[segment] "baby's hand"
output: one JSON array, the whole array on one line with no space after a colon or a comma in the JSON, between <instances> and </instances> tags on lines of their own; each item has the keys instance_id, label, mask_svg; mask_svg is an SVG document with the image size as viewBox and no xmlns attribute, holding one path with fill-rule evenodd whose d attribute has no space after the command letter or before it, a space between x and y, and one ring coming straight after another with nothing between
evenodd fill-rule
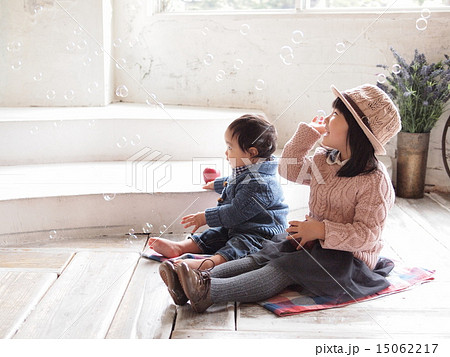
<instances>
[{"instance_id":1,"label":"baby's hand","mask_svg":"<svg viewBox=\"0 0 450 357\"><path fill-rule=\"evenodd\" d=\"M318 117L317 115L316 117L314 117L310 124L313 128L317 130L321 135L325 134L326 130L325 124L323 116Z\"/></svg>"},{"instance_id":2,"label":"baby's hand","mask_svg":"<svg viewBox=\"0 0 450 357\"><path fill-rule=\"evenodd\" d=\"M214 190L214 181L211 181L209 182L202 187L203 189Z\"/></svg>"},{"instance_id":3,"label":"baby's hand","mask_svg":"<svg viewBox=\"0 0 450 357\"><path fill-rule=\"evenodd\" d=\"M194 226L193 230L190 232L193 233L199 228L207 223L206 220L205 212L197 212L199 213L189 215L182 218L181 223L182 224L184 224L184 228L187 228L191 226Z\"/></svg>"}]
</instances>

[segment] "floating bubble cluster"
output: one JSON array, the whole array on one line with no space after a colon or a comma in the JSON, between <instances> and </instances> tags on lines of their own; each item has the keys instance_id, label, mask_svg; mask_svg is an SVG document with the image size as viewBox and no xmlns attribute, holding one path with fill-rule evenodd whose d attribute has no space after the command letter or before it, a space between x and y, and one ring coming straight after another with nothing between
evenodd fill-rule
<instances>
[{"instance_id":1,"label":"floating bubble cluster","mask_svg":"<svg viewBox=\"0 0 450 357\"><path fill-rule=\"evenodd\" d=\"M431 15L431 11L428 9L422 9L421 13L421 17L416 20L416 29L420 31L423 31L427 29L428 23L428 19L429 19Z\"/></svg>"},{"instance_id":2,"label":"floating bubble cluster","mask_svg":"<svg viewBox=\"0 0 450 357\"><path fill-rule=\"evenodd\" d=\"M153 225L151 223L147 222L145 223L144 224L142 228L143 232L144 233L152 233L153 231Z\"/></svg>"}]
</instances>

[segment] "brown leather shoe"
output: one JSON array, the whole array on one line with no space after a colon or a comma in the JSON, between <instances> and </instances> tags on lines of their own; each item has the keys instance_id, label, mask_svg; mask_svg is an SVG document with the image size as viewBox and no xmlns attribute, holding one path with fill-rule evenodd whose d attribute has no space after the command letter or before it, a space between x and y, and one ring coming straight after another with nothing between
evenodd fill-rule
<instances>
[{"instance_id":1,"label":"brown leather shoe","mask_svg":"<svg viewBox=\"0 0 450 357\"><path fill-rule=\"evenodd\" d=\"M213 304L210 295L210 284L211 280L209 271L191 270L186 263L182 263L178 268L177 271L180 282L186 295L190 301L193 310L199 313L204 312L207 308Z\"/></svg>"},{"instance_id":2,"label":"brown leather shoe","mask_svg":"<svg viewBox=\"0 0 450 357\"><path fill-rule=\"evenodd\" d=\"M172 262L168 261L164 261L159 268L159 272L162 279L168 288L169 293L171 296L175 304L179 305L183 305L187 303L188 299L184 292L179 280L177 273L178 267L173 264Z\"/></svg>"}]
</instances>

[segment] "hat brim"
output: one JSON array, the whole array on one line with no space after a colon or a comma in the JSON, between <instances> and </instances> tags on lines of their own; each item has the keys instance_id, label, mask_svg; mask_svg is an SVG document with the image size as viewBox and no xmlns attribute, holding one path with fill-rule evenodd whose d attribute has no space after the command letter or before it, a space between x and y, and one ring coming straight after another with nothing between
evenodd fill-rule
<instances>
[{"instance_id":1,"label":"hat brim","mask_svg":"<svg viewBox=\"0 0 450 357\"><path fill-rule=\"evenodd\" d=\"M358 124L361 128L371 143L375 150L375 154L380 155L385 155L386 153L385 148L373 134L370 130L364 123L362 119L340 91L333 85L331 85L331 89L334 94L343 101L343 102L353 115Z\"/></svg>"}]
</instances>

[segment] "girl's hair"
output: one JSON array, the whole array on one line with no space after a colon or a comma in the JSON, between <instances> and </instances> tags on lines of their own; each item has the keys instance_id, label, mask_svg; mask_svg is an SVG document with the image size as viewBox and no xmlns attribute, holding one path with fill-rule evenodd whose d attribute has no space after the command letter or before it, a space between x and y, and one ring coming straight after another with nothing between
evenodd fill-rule
<instances>
[{"instance_id":1,"label":"girl's hair","mask_svg":"<svg viewBox=\"0 0 450 357\"><path fill-rule=\"evenodd\" d=\"M231 133L233 139L236 136L238 144L242 151L247 152L251 147L255 147L258 151L258 155L254 156L256 157L269 159L276 149L277 135L276 128L261 115L250 114L246 114L233 121L228 127Z\"/></svg>"},{"instance_id":2,"label":"girl's hair","mask_svg":"<svg viewBox=\"0 0 450 357\"><path fill-rule=\"evenodd\" d=\"M341 112L345 118L348 125L347 142L351 151L351 156L349 160L336 174L340 177L353 177L362 174L367 174L377 169L378 165L378 161L376 157L374 148L348 108L346 106L340 98L336 98L332 104L333 108ZM364 117L364 113L359 113L360 117ZM327 154L328 155L331 153L331 149Z\"/></svg>"}]
</instances>

